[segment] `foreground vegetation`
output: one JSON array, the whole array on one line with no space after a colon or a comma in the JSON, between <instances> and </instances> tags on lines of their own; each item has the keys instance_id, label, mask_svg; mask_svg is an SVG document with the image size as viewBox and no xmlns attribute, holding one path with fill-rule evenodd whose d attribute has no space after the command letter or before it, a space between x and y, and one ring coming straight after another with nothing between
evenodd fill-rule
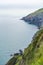
<instances>
[{"instance_id":1,"label":"foreground vegetation","mask_svg":"<svg viewBox=\"0 0 43 65\"><path fill-rule=\"evenodd\" d=\"M24 53L22 55L18 55L20 54L14 56L14 57L10 59L6 65L43 65L43 29L41 29L34 35L33 39L30 44L26 49L25 47Z\"/></svg>"}]
</instances>

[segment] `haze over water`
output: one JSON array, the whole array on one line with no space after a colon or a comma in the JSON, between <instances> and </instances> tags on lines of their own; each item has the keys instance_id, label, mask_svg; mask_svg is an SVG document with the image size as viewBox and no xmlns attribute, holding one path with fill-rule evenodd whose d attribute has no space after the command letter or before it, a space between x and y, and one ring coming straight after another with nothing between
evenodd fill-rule
<instances>
[{"instance_id":1,"label":"haze over water","mask_svg":"<svg viewBox=\"0 0 43 65\"><path fill-rule=\"evenodd\" d=\"M10 55L10 54L14 54L14 53L19 51L19 49L25 50L23 49L26 48L31 41L34 34L37 30L38 30L36 26L28 24L22 20L20 20L22 17L32 12L33 11L35 10L31 10L27 9L28 10L24 9L0 9L0 65L5 65L6 62L11 58Z\"/></svg>"}]
</instances>

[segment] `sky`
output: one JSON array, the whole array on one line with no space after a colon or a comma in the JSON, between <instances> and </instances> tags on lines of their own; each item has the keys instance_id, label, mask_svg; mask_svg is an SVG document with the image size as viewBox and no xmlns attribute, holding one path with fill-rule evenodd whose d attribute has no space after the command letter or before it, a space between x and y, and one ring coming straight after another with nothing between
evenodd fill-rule
<instances>
[{"instance_id":1,"label":"sky","mask_svg":"<svg viewBox=\"0 0 43 65\"><path fill-rule=\"evenodd\" d=\"M43 0L0 0L0 8L1 6L3 7L12 7L15 6L13 7L25 8L43 8ZM5 5L6 5L7 6L5 6Z\"/></svg>"},{"instance_id":2,"label":"sky","mask_svg":"<svg viewBox=\"0 0 43 65\"><path fill-rule=\"evenodd\" d=\"M38 4L36 5L43 3L43 0L0 0L0 4L23 4L28 5L26 4L30 5L34 5Z\"/></svg>"},{"instance_id":3,"label":"sky","mask_svg":"<svg viewBox=\"0 0 43 65\"><path fill-rule=\"evenodd\" d=\"M43 0L0 0L0 15L6 15L6 14L11 16L14 15L16 16L17 13L17 15L21 14L23 16L33 12L41 8L43 8Z\"/></svg>"}]
</instances>

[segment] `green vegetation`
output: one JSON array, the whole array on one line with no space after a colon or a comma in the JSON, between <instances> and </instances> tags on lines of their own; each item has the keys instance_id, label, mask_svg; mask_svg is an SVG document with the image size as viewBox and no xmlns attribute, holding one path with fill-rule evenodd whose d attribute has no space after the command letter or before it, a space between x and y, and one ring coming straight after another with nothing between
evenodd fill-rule
<instances>
[{"instance_id":1,"label":"green vegetation","mask_svg":"<svg viewBox=\"0 0 43 65\"><path fill-rule=\"evenodd\" d=\"M30 14L29 15L33 16L39 14L43 12L43 8L40 9Z\"/></svg>"},{"instance_id":2,"label":"green vegetation","mask_svg":"<svg viewBox=\"0 0 43 65\"><path fill-rule=\"evenodd\" d=\"M29 46L27 46L29 47L25 49L24 54L25 59L26 57L27 65L43 65L42 62L43 64L43 29L39 31L34 35L36 35ZM26 52L27 52L27 53L26 54Z\"/></svg>"},{"instance_id":3,"label":"green vegetation","mask_svg":"<svg viewBox=\"0 0 43 65\"><path fill-rule=\"evenodd\" d=\"M9 61L6 65L43 65L43 29L41 29L34 35L33 39L30 44L26 49L25 47L24 53L21 55L17 55L15 56L10 60Z\"/></svg>"},{"instance_id":4,"label":"green vegetation","mask_svg":"<svg viewBox=\"0 0 43 65\"><path fill-rule=\"evenodd\" d=\"M5 65L19 65L20 60L21 62L22 56L21 55L17 55L15 56L9 60L7 64Z\"/></svg>"}]
</instances>

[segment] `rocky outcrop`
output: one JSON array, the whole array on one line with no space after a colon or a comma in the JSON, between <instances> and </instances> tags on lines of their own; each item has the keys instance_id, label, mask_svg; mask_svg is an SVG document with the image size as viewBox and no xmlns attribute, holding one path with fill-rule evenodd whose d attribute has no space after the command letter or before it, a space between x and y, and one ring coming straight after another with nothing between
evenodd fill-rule
<instances>
[{"instance_id":1,"label":"rocky outcrop","mask_svg":"<svg viewBox=\"0 0 43 65\"><path fill-rule=\"evenodd\" d=\"M43 8L41 9L40 9L36 11L35 12L28 15L22 18L22 20L23 20L28 23L31 24L35 25L39 28L43 27Z\"/></svg>"}]
</instances>

